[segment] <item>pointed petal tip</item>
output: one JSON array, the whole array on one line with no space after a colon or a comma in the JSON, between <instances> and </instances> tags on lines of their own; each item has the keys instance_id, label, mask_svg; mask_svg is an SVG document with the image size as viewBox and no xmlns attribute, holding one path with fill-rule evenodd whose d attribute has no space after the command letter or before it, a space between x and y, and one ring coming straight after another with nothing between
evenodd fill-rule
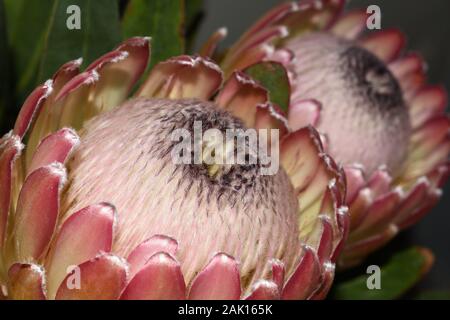
<instances>
[{"instance_id":1,"label":"pointed petal tip","mask_svg":"<svg viewBox=\"0 0 450 320\"><path fill-rule=\"evenodd\" d=\"M39 265L32 263L27 264L15 263L8 270L9 287L8 298L15 300L44 300L47 298L46 279L45 270Z\"/></svg>"},{"instance_id":2,"label":"pointed petal tip","mask_svg":"<svg viewBox=\"0 0 450 320\"><path fill-rule=\"evenodd\" d=\"M183 276L181 272L180 265L176 259L166 252L158 252L151 257L145 265L131 280L121 295L120 300L177 300L186 298L186 287Z\"/></svg>"},{"instance_id":3,"label":"pointed petal tip","mask_svg":"<svg viewBox=\"0 0 450 320\"><path fill-rule=\"evenodd\" d=\"M194 278L189 294L189 299L194 300L204 300L215 299L234 300L239 299L241 294L241 287L238 263L233 257L225 253L220 252L215 254L205 268Z\"/></svg>"},{"instance_id":4,"label":"pointed petal tip","mask_svg":"<svg viewBox=\"0 0 450 320\"><path fill-rule=\"evenodd\" d=\"M37 87L26 99L20 110L19 114L16 120L13 131L15 134L23 138L26 133L39 114L42 105L45 101L51 94L53 91L53 79L49 79L43 84Z\"/></svg>"},{"instance_id":5,"label":"pointed petal tip","mask_svg":"<svg viewBox=\"0 0 450 320\"><path fill-rule=\"evenodd\" d=\"M58 300L117 300L128 282L128 265L125 260L113 254L101 252L94 258L82 263L77 266L79 278L78 286L74 286L70 279L74 277L73 270L67 274L66 278L62 282L58 289L55 299Z\"/></svg>"},{"instance_id":6,"label":"pointed petal tip","mask_svg":"<svg viewBox=\"0 0 450 320\"><path fill-rule=\"evenodd\" d=\"M178 242L174 239L165 235L155 235L138 245L129 255L127 259L130 266L130 274L131 278L142 269L152 256L160 252L165 252L172 256L175 256L178 249Z\"/></svg>"},{"instance_id":7,"label":"pointed petal tip","mask_svg":"<svg viewBox=\"0 0 450 320\"><path fill-rule=\"evenodd\" d=\"M277 284L271 281L265 280L261 279L263 280L258 280L252 287L250 294L244 299L248 300L279 300L280 298L280 291Z\"/></svg>"},{"instance_id":8,"label":"pointed petal tip","mask_svg":"<svg viewBox=\"0 0 450 320\"><path fill-rule=\"evenodd\" d=\"M56 96L55 98L55 102L61 101L63 99L72 92L76 90L80 87L86 85L91 85L99 81L100 76L98 72L94 69L86 71L76 76L69 81L64 86Z\"/></svg>"},{"instance_id":9,"label":"pointed petal tip","mask_svg":"<svg viewBox=\"0 0 450 320\"><path fill-rule=\"evenodd\" d=\"M120 45L118 46L116 50L120 50L124 48L125 46L130 45L128 46L140 47L147 46L151 43L152 39L152 38L147 36L145 37L133 37L126 40Z\"/></svg>"},{"instance_id":10,"label":"pointed petal tip","mask_svg":"<svg viewBox=\"0 0 450 320\"><path fill-rule=\"evenodd\" d=\"M137 96L141 96L151 98L169 98L173 99L180 98L195 98L207 100L218 91L222 84L223 78L223 73L219 66L207 57L184 55L169 58L169 59L159 63L152 69L144 84L138 90Z\"/></svg>"},{"instance_id":11,"label":"pointed petal tip","mask_svg":"<svg viewBox=\"0 0 450 320\"><path fill-rule=\"evenodd\" d=\"M72 129L64 128L52 134L51 134L42 140L33 154L32 159L27 172L32 172L40 167L56 162L64 164L70 155L80 144L80 139L77 133Z\"/></svg>"}]
</instances>

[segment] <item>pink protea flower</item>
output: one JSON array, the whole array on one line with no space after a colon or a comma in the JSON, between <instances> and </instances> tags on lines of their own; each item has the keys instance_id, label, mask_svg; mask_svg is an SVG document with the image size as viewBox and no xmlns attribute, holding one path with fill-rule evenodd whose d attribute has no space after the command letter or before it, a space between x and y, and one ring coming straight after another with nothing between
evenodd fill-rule
<instances>
[{"instance_id":1,"label":"pink protea flower","mask_svg":"<svg viewBox=\"0 0 450 320\"><path fill-rule=\"evenodd\" d=\"M351 219L350 235L341 258L342 265L352 265L358 263L369 253L384 245L401 230L415 223L436 204L442 193L441 189L448 175L449 169L448 155L450 151L449 118L445 113L447 98L445 90L440 86L428 85L425 79L425 65L419 54L404 52L405 38L400 31L393 29L372 32L368 35L363 35L366 25L367 15L365 11L359 10L341 14L345 0L322 0L285 3L273 9L251 27L226 54L220 63L226 74L245 68L263 60L277 61L287 68L291 86L291 98L288 116L290 129L295 130L309 124L315 126L320 133L326 150L344 167L347 179L346 203L349 208ZM221 28L204 46L202 54L211 55L224 33Z\"/></svg>"},{"instance_id":2,"label":"pink protea flower","mask_svg":"<svg viewBox=\"0 0 450 320\"><path fill-rule=\"evenodd\" d=\"M175 57L156 65L133 97L127 98L146 68L149 56L148 38L132 38L91 64L85 71L79 73L80 60L70 62L62 67L53 78L37 88L24 103L13 130L0 140L0 281L4 298L14 299L319 299L325 296L333 281L334 265L346 235L348 216L342 203L345 191L344 175L323 151L318 134L311 126L294 131L287 128L287 120L269 103L267 91L243 74L234 73L222 87L223 76L218 66L206 58L186 56ZM273 176L263 176L256 170L259 165L223 165L212 163L177 165L172 160L173 143L169 136L177 128L191 130L195 120L201 120L204 127L219 129L254 127L281 130L281 169ZM240 113L245 122L231 114Z\"/></svg>"}]
</instances>

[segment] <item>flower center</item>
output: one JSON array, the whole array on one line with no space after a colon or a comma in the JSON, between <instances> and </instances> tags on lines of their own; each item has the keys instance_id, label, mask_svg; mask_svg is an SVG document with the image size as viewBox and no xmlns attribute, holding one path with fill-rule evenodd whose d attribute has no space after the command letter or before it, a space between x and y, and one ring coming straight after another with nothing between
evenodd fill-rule
<instances>
[{"instance_id":1,"label":"flower center","mask_svg":"<svg viewBox=\"0 0 450 320\"><path fill-rule=\"evenodd\" d=\"M411 132L408 110L403 99L403 94L398 82L383 62L370 52L352 42L324 33L313 33L306 36L297 38L288 43L288 47L295 52L296 59L294 67L296 76L293 93L293 101L299 99L318 99L323 105L318 129L327 136L329 143L329 152L340 162L345 165L358 163L364 166L368 175L384 165L394 175L398 174L405 157Z\"/></svg>"},{"instance_id":2,"label":"flower center","mask_svg":"<svg viewBox=\"0 0 450 320\"><path fill-rule=\"evenodd\" d=\"M258 169L261 164L216 164L211 161L211 146L216 146L217 140L210 140L203 143L199 151L200 159L198 163L176 163L173 155L184 156L187 149L178 149L179 141L171 138L175 131L182 130L186 133L194 133L194 125L201 123L202 132L212 128L224 133L227 129L244 128L240 121L209 103L190 100L161 100L139 99L130 101L115 110L92 119L81 131L81 144L69 163L69 186L63 198L63 209L69 214L89 204L106 201L116 205L119 214L114 249L116 253L127 256L134 247L155 234L171 236L179 242L178 256L187 284L216 252L225 252L239 260L244 289L256 279L266 277L269 272L268 261L273 258L282 259L288 270L292 267L299 250L298 231L298 202L288 177L281 168L275 175L262 175ZM225 152L231 147L228 142L223 145Z\"/></svg>"}]
</instances>

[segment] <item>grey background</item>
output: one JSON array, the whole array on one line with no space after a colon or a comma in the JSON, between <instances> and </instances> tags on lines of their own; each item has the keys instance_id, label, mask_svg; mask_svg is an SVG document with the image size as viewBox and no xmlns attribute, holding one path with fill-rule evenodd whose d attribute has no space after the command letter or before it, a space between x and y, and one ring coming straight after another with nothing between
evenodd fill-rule
<instances>
[{"instance_id":1,"label":"grey background","mask_svg":"<svg viewBox=\"0 0 450 320\"><path fill-rule=\"evenodd\" d=\"M349 7L366 7L372 4L376 4L380 6L382 13L382 28L397 27L406 33L408 40L408 48L415 51L419 51L425 58L429 67L429 83L444 83L447 89L450 89L450 1L444 0L369 0L354 0L349 2ZM436 261L431 271L419 285L420 290L450 290L450 252L449 248L450 240L450 185L448 184L441 201L437 207L417 225L403 233L390 244L384 252L391 252L414 244L428 247L435 253ZM250 26L252 22L280 1L276 0L205 0L205 16L201 23L195 44L196 48L214 31L220 27L227 26L228 30L228 36L223 45L231 45L243 31ZM383 260L383 255L376 254L367 262L376 263Z\"/></svg>"}]
</instances>

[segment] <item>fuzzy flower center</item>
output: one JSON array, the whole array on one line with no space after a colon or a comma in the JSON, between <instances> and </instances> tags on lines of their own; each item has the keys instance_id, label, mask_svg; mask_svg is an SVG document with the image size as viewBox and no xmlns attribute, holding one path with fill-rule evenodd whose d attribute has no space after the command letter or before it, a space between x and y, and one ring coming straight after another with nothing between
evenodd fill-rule
<instances>
[{"instance_id":1,"label":"fuzzy flower center","mask_svg":"<svg viewBox=\"0 0 450 320\"><path fill-rule=\"evenodd\" d=\"M286 45L295 53L296 60L294 65L296 77L293 90L293 101L300 99L318 99L323 105L318 130L327 136L329 143L329 152L340 162L345 165L360 164L364 166L368 175L384 165L394 175L398 174L406 155L411 132L408 110L403 99L403 93L397 81L384 63L373 54L352 42L324 33L314 33L293 40Z\"/></svg>"},{"instance_id":2,"label":"fuzzy flower center","mask_svg":"<svg viewBox=\"0 0 450 320\"><path fill-rule=\"evenodd\" d=\"M195 163L176 163L172 155L186 156L185 152L174 148L180 145L170 137L176 129L183 129L190 134L199 122L203 130L216 129L221 132L231 128L244 128L240 121L209 103L190 100L161 100L139 99L130 101L115 110L92 119L81 131L81 144L69 164L69 186L64 195L63 208L68 215L90 204L107 201L115 205L119 213L114 248L115 252L126 257L137 245L156 234L171 236L179 242L179 249L177 254L187 283L204 267L216 252L225 252L239 260L244 289L257 279L267 277L269 273L269 260L275 258L282 260L286 265L287 270L291 269L300 251L298 237L298 203L289 178L281 168L275 175L260 175L260 162L244 164L219 164L210 160L215 158L217 150L224 154L230 152L230 143L225 143L222 149L210 148L219 142L213 139L207 140L199 147L199 161Z\"/></svg>"}]
</instances>

